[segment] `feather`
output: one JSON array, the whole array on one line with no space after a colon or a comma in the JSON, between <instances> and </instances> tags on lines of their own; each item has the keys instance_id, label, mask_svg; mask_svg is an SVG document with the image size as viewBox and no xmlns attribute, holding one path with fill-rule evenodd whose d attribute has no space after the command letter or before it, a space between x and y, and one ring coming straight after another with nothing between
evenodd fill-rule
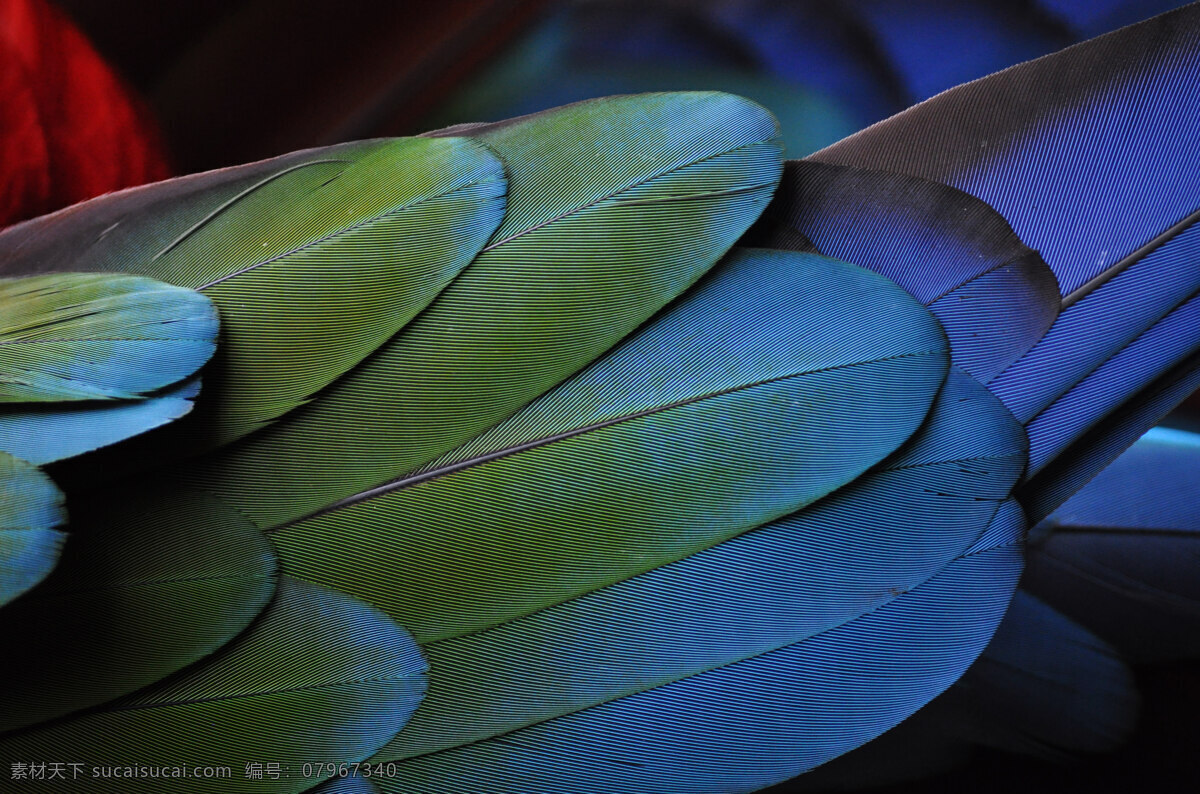
<instances>
[{"instance_id":1,"label":"feather","mask_svg":"<svg viewBox=\"0 0 1200 794\"><path fill-rule=\"evenodd\" d=\"M1070 754L1107 752L1117 748L1130 736L1138 720L1139 700L1132 673L1116 650L1092 633L1023 590L1018 590L1006 616L982 656L946 694L946 707L958 711L959 736L1006 751L1033 754L1052 759Z\"/></svg>"},{"instance_id":2,"label":"feather","mask_svg":"<svg viewBox=\"0 0 1200 794\"><path fill-rule=\"evenodd\" d=\"M190 412L200 384L197 378L171 387L206 363L215 349L218 324L214 305L200 293L142 277L122 275L74 273L0 279L0 305L5 310L0 325L0 402L7 406L0 414L0 448L37 466L85 453L161 426Z\"/></svg>"},{"instance_id":3,"label":"feather","mask_svg":"<svg viewBox=\"0 0 1200 794\"><path fill-rule=\"evenodd\" d=\"M1006 609L1019 575L1024 516L1009 494L1027 464L1023 423L1043 412L1009 412L1029 394L995 384L1032 357L1062 353L1080 318L1052 325L1045 352L1036 343L1058 306L1047 271L1007 225L966 193L913 178L811 163L828 177L826 216L812 230L783 229L798 246L872 215L911 264L895 269L920 302L877 273L813 253L738 249L703 275L763 209L781 171L774 125L763 109L726 95L694 94L611 98L492 125L463 125L437 135L467 136L505 163L506 213L474 261L446 278L406 323L389 326L320 385L281 391L299 408L257 433L129 490L93 495L138 515L161 503L213 500L193 518L272 542L284 575L274 602L241 633L138 683L116 662L149 642L109 645L86 710L0 737L3 752L45 758L79 746L100 757L309 761L364 759L397 764L402 773L373 781L388 791L751 791L831 760L896 725L951 685L983 651ZM1161 360L1109 382L1103 369L1116 351L1162 331L1184 288L1162 274L1185 261L1167 250L1181 235L1067 306L1092 323L1120 299L1141 310L1141 326L1106 329L1087 369L1067 361L1046 407L1090 377L1110 417L1133 410L1127 396L1153 388L1187 350L1172 347ZM928 243L903 210L969 216L941 233L943 276L927 276L912 251ZM347 623L408 661L384 671L345 664ZM260 188L323 171L312 155L210 178L214 194L292 162L297 167ZM405 623L430 657L430 700L398 737L423 689L416 646L396 625ZM983 309L937 306L954 336L952 350L925 303L979 295ZM1013 341L988 339L966 354L972 320L995 336L1005 316L1021 331ZM1151 286L1148 310L1121 277L1130 272ZM1060 280L1077 278L1060 245L1050 266ZM170 252L193 243L186 226L161 243ZM199 236L223 222L217 204L201 215ZM118 519L146 546L154 528ZM991 677L1001 691L1020 677L1007 668ZM283 328L258 351L293 344ZM48 666L49 693L71 675ZM277 782L266 790L296 790L315 779ZM94 532L111 554L120 532ZM890 255L859 245L883 269ZM59 245L47 220L41 245ZM860 207L882 185L886 200ZM255 409L286 411L266 398Z\"/></svg>"},{"instance_id":4,"label":"feather","mask_svg":"<svg viewBox=\"0 0 1200 794\"><path fill-rule=\"evenodd\" d=\"M99 709L67 719L0 737L0 752L7 758L86 758L87 767L195 769L220 764L230 771L220 778L189 777L171 780L170 789L184 792L245 791L248 785L263 792L300 792L336 774L339 765L360 762L397 732L418 704L424 689L424 661L409 635L376 610L339 593L285 577L280 580L278 594L254 626L205 662ZM118 785L122 791L162 791L164 782L155 777L121 774ZM289 773L247 783L244 769L269 759ZM100 775L74 781L79 792L112 791L114 779ZM31 790L55 788L56 781L31 781Z\"/></svg>"},{"instance_id":5,"label":"feather","mask_svg":"<svg viewBox=\"0 0 1200 794\"><path fill-rule=\"evenodd\" d=\"M1200 353L1188 357L1148 384L1136 395L1073 443L1070 447L1017 491L1031 521L1040 522L1093 478L1094 474L1110 464L1145 432L1146 426L1165 416L1200 387Z\"/></svg>"},{"instance_id":6,"label":"feather","mask_svg":"<svg viewBox=\"0 0 1200 794\"><path fill-rule=\"evenodd\" d=\"M64 274L0 280L0 305L4 309L0 325L0 403L135 399L185 378L206 362L215 350L217 315L210 301L198 293L145 278L89 274Z\"/></svg>"},{"instance_id":7,"label":"feather","mask_svg":"<svg viewBox=\"0 0 1200 794\"><path fill-rule=\"evenodd\" d=\"M74 457L115 443L166 424L188 414L193 409L193 401L200 392L200 378L194 378L164 392L136 401L114 401L61 404L26 405L0 413L0 447L38 466ZM88 471L97 476L89 461Z\"/></svg>"},{"instance_id":8,"label":"feather","mask_svg":"<svg viewBox=\"0 0 1200 794\"><path fill-rule=\"evenodd\" d=\"M1140 702L1132 674L1113 647L1020 588L986 649L959 680L921 710L879 738L803 776L791 785L798 791L855 790L937 775L967 763L976 748L984 746L1061 761L1078 754L1111 751L1124 741L1135 727Z\"/></svg>"},{"instance_id":9,"label":"feather","mask_svg":"<svg viewBox=\"0 0 1200 794\"><path fill-rule=\"evenodd\" d=\"M72 500L72 532L59 565L40 587L0 611L0 631L17 640L0 647L0 675L6 683L5 708L0 717L0 731L11 730L111 700L156 681L209 654L245 629L266 605L275 589L275 558L265 538L245 520L209 496L173 490L156 494L141 482L122 492L111 492L98 505Z\"/></svg>"},{"instance_id":10,"label":"feather","mask_svg":"<svg viewBox=\"0 0 1200 794\"><path fill-rule=\"evenodd\" d=\"M1031 457L1030 466L1031 475L1036 476L1061 453L1087 437L1086 430L1096 417L1115 414L1126 401L1132 406L1145 405L1146 399L1129 398L1127 383L1150 383L1179 363L1200 353L1200 297L1200 293L1173 311L1128 345L1116 352L1069 392L1028 423L1028 431L1044 441ZM1186 272L1200 257L1200 245L1196 245L1194 256L1182 258L1175 266ZM1099 429L1100 434L1110 434L1113 429L1107 421Z\"/></svg>"},{"instance_id":11,"label":"feather","mask_svg":"<svg viewBox=\"0 0 1200 794\"><path fill-rule=\"evenodd\" d=\"M35 586L48 575L57 561L66 537L57 527L66 521L63 495L49 478L33 466L4 452L0 452L0 607ZM5 613L0 611L0 622Z\"/></svg>"},{"instance_id":12,"label":"feather","mask_svg":"<svg viewBox=\"0 0 1200 794\"><path fill-rule=\"evenodd\" d=\"M503 423L409 477L332 504L308 518L272 530L271 538L289 574L344 590L384 609L423 642L470 633L537 610L685 556L793 511L850 481L905 441L922 421L945 374L944 340L932 317L894 285L868 271L813 255L741 250L685 298L606 357ZM365 556L381 560L366 573L354 561ZM794 311L801 299L811 310Z\"/></svg>"},{"instance_id":13,"label":"feather","mask_svg":"<svg viewBox=\"0 0 1200 794\"><path fill-rule=\"evenodd\" d=\"M867 614L926 581L983 535L1022 468L1025 448L1023 432L994 397L967 376L952 374L922 429L884 464L835 494L799 512L668 565L497 626L424 644L431 665L429 698L412 723L378 757L390 761L421 757L477 742L801 642ZM961 432L966 416L979 422L977 434Z\"/></svg>"},{"instance_id":14,"label":"feather","mask_svg":"<svg viewBox=\"0 0 1200 794\"><path fill-rule=\"evenodd\" d=\"M654 94L594 101L467 131L504 159L509 181L508 208L500 228L474 262L423 314L373 356L279 428L270 428L184 474L269 529L411 472L504 418L608 349L707 270L763 209L782 169L773 118L755 104L722 94Z\"/></svg>"},{"instance_id":15,"label":"feather","mask_svg":"<svg viewBox=\"0 0 1200 794\"><path fill-rule=\"evenodd\" d=\"M831 165L814 161L789 161L774 200L745 238L748 244L799 250L813 250L867 267L896 281L931 310L944 327L951 342L953 363L985 383L1035 345L1058 315L1059 294L1055 278L1038 255L1021 243L1001 216L977 198L938 183L897 174Z\"/></svg>"},{"instance_id":16,"label":"feather","mask_svg":"<svg viewBox=\"0 0 1200 794\"><path fill-rule=\"evenodd\" d=\"M221 352L209 373L203 411L189 423L202 446L232 440L291 410L346 371L422 310L466 265L491 234L503 214L505 185L501 164L477 144L462 140L396 139L334 146L116 193L11 228L0 235L0 258L7 273L72 270L137 272L202 292L220 308L222 320Z\"/></svg>"},{"instance_id":17,"label":"feather","mask_svg":"<svg viewBox=\"0 0 1200 794\"><path fill-rule=\"evenodd\" d=\"M988 384L1023 422L1030 423L1122 349L1170 318L1200 290L1200 270L1190 266L1200 239L1200 201L1193 176L1200 152L1193 144L1200 132L1200 6L1193 5L952 90L814 155L816 160L903 172L953 185L988 202L1007 219L1024 242L1039 251L1058 279L1064 296L1061 315L1038 345ZM1049 438L1031 426L1031 456L1046 465L1063 438L1079 437L1102 416L1089 413L1066 428L1058 423ZM1145 372L1131 370L1105 385L1114 402L1124 402L1146 386ZM1200 341L1193 323L1184 336ZM1082 144L1095 156L1079 157Z\"/></svg>"},{"instance_id":18,"label":"feather","mask_svg":"<svg viewBox=\"0 0 1200 794\"><path fill-rule=\"evenodd\" d=\"M1200 593L1195 574L1200 555L1200 435L1158 427L1148 433L1037 527L1037 541L1031 548L1027 588L1118 647L1132 660L1159 661L1193 657L1200 652Z\"/></svg>"},{"instance_id":19,"label":"feather","mask_svg":"<svg viewBox=\"0 0 1200 794\"><path fill-rule=\"evenodd\" d=\"M380 794L379 790L372 782L371 777L366 777L356 774L347 774L349 775L335 777L311 790L311 794ZM385 764L380 775L386 775L388 770Z\"/></svg>"},{"instance_id":20,"label":"feather","mask_svg":"<svg viewBox=\"0 0 1200 794\"><path fill-rule=\"evenodd\" d=\"M406 762L402 777L378 781L383 792L512 791L632 792L750 791L797 774L859 744L864 736L884 731L953 682L984 647L1007 605L1020 570L1019 535L1024 525L1019 508L1009 501L976 543L928 581L855 620L801 642L553 720Z\"/></svg>"}]
</instances>

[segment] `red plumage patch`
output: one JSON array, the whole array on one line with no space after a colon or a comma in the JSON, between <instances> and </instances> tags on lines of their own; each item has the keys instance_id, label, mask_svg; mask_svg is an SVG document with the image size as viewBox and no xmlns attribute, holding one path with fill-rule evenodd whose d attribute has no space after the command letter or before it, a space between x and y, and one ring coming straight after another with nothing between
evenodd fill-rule
<instances>
[{"instance_id":1,"label":"red plumage patch","mask_svg":"<svg viewBox=\"0 0 1200 794\"><path fill-rule=\"evenodd\" d=\"M0 227L114 190L165 178L170 175L156 132L144 109L64 14L42 0L0 0L0 115L0 179L5 188L0 193Z\"/></svg>"}]
</instances>

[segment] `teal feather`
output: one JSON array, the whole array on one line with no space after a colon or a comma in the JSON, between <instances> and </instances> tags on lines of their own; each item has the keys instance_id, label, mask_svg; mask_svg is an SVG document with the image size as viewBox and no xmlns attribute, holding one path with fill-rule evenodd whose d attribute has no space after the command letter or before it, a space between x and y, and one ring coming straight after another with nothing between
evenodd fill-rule
<instances>
[{"instance_id":1,"label":"teal feather","mask_svg":"<svg viewBox=\"0 0 1200 794\"><path fill-rule=\"evenodd\" d=\"M378 781L383 792L477 791L482 792L662 792L751 791L797 774L861 743L863 734L882 732L955 681L986 644L1009 603L1021 567L1018 543L1024 524L1019 508L1010 500L978 540L932 579L851 623L817 635L810 640L721 667L636 695L461 747L412 759L398 779Z\"/></svg>"},{"instance_id":2,"label":"teal feather","mask_svg":"<svg viewBox=\"0 0 1200 794\"><path fill-rule=\"evenodd\" d=\"M739 249L684 298L604 358L509 419L410 477L330 505L315 515L270 532L286 572L347 591L380 606L425 642L475 631L540 609L685 556L793 511L851 481L906 440L922 421L947 370L946 340L930 315L894 284L868 271L816 255ZM379 560L367 571L355 562L364 558ZM801 300L810 311L794 311Z\"/></svg>"},{"instance_id":3,"label":"teal feather","mask_svg":"<svg viewBox=\"0 0 1200 794\"><path fill-rule=\"evenodd\" d=\"M1026 442L1019 426L995 398L970 378L955 372L943 390L923 428L889 459L850 485L803 510L668 565L497 626L424 645L431 665L429 697L411 724L376 759L398 762L447 751L783 648L855 620L922 584L975 543L992 521L1023 466ZM967 416L976 420L982 432L965 436L958 430ZM822 306L825 296L814 289L813 302Z\"/></svg>"}]
</instances>

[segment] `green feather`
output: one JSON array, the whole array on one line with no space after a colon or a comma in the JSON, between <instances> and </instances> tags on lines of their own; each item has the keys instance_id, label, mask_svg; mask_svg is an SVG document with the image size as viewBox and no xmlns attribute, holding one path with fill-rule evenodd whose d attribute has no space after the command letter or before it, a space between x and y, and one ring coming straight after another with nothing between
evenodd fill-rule
<instances>
[{"instance_id":1,"label":"green feather","mask_svg":"<svg viewBox=\"0 0 1200 794\"><path fill-rule=\"evenodd\" d=\"M284 577L275 599L252 628L212 657L169 679L92 712L0 738L0 758L71 759L85 763L88 776L71 782L70 789L81 792L300 792L337 773L339 765L363 761L404 725L424 692L424 661L410 637L381 613L342 594ZM92 778L91 768L104 765L124 767L228 767L228 778ZM249 764L277 764L286 774L247 781ZM55 781L30 781L29 791L57 790Z\"/></svg>"},{"instance_id":2,"label":"green feather","mask_svg":"<svg viewBox=\"0 0 1200 794\"><path fill-rule=\"evenodd\" d=\"M358 775L349 774L343 777L336 777L310 790L310 794L380 794L380 790L375 786L370 777L365 777ZM388 765L384 764L378 777L386 777L389 770Z\"/></svg>"},{"instance_id":3,"label":"green feather","mask_svg":"<svg viewBox=\"0 0 1200 794\"><path fill-rule=\"evenodd\" d=\"M29 463L0 451L0 605L5 604L33 587L50 573L58 558L66 535L55 528L66 521L62 494L50 479ZM9 644L20 644L16 637L10 637Z\"/></svg>"},{"instance_id":4,"label":"green feather","mask_svg":"<svg viewBox=\"0 0 1200 794\"><path fill-rule=\"evenodd\" d=\"M114 699L160 679L207 655L240 633L262 611L275 589L275 559L265 538L243 518L207 495L176 490L155 493L150 486L138 485L131 490L107 492L100 507L72 500L72 533L59 565L40 587L0 611L0 632L13 640L0 647L0 675L6 684L5 707L0 714L0 731L28 725Z\"/></svg>"},{"instance_id":5,"label":"green feather","mask_svg":"<svg viewBox=\"0 0 1200 794\"><path fill-rule=\"evenodd\" d=\"M503 212L505 186L501 164L476 143L461 139L409 139L361 142L298 153L269 161L188 177L107 196L19 226L0 235L0 257L8 273L67 270L132 271L200 291L217 303L222 315L220 354L210 369L203 413L186 423L210 445L238 437L288 411L346 371L412 318L469 262L495 228Z\"/></svg>"},{"instance_id":6,"label":"green feather","mask_svg":"<svg viewBox=\"0 0 1200 794\"><path fill-rule=\"evenodd\" d=\"M504 159L509 179L508 207L503 223L475 261L419 317L378 352L279 427L270 428L187 474L224 498L264 528L298 518L332 502L413 471L509 415L598 356L696 280L748 226L768 202L782 169L774 119L757 105L729 95L700 93L620 97L593 101L468 131Z\"/></svg>"},{"instance_id":7,"label":"green feather","mask_svg":"<svg viewBox=\"0 0 1200 794\"><path fill-rule=\"evenodd\" d=\"M207 361L214 351L217 326L216 312L210 302L200 294L149 279L129 276L74 273L22 278L0 279L0 403L135 399L185 378Z\"/></svg>"}]
</instances>

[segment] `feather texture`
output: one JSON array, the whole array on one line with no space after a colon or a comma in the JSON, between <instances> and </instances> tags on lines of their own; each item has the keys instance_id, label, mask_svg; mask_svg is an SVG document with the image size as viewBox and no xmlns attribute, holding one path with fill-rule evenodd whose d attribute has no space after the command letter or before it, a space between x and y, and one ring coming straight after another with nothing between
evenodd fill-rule
<instances>
[{"instance_id":1,"label":"feather texture","mask_svg":"<svg viewBox=\"0 0 1200 794\"><path fill-rule=\"evenodd\" d=\"M0 451L0 607L31 588L47 576L55 565L66 537L57 527L66 521L63 496L51 480L30 464Z\"/></svg>"},{"instance_id":2,"label":"feather texture","mask_svg":"<svg viewBox=\"0 0 1200 794\"><path fill-rule=\"evenodd\" d=\"M1006 616L984 653L956 685L947 690L947 707L959 711L960 737L1005 750L1059 759L1067 754L1096 753L1114 750L1130 736L1137 722L1140 702L1132 673L1115 648L1024 590L1018 590Z\"/></svg>"},{"instance_id":3,"label":"feather texture","mask_svg":"<svg viewBox=\"0 0 1200 794\"><path fill-rule=\"evenodd\" d=\"M1193 657L1200 652L1200 593L1195 573L1200 560L1200 434L1157 428L1148 433L1037 528L1037 541L1031 548L1027 588L1113 643L1132 659L1153 661Z\"/></svg>"},{"instance_id":4,"label":"feather texture","mask_svg":"<svg viewBox=\"0 0 1200 794\"><path fill-rule=\"evenodd\" d=\"M156 494L142 484L95 505L73 499L71 536L57 569L39 588L0 611L0 629L17 640L0 648L0 674L6 682L5 709L0 716L0 731L22 727L111 700L156 681L207 655L243 631L265 606L275 590L275 559L265 538L245 520L210 497L173 490Z\"/></svg>"},{"instance_id":5,"label":"feather texture","mask_svg":"<svg viewBox=\"0 0 1200 794\"><path fill-rule=\"evenodd\" d=\"M0 280L0 403L136 399L187 377L207 361L215 349L217 314L209 300L200 294L145 278L80 273Z\"/></svg>"},{"instance_id":6,"label":"feather texture","mask_svg":"<svg viewBox=\"0 0 1200 794\"><path fill-rule=\"evenodd\" d=\"M15 227L0 235L0 258L7 273L72 270L136 272L203 292L217 304L222 314L221 352L209 379L203 418L190 423L202 446L232 440L289 411L358 362L426 306L472 258L499 223L504 210L505 183L501 164L476 143L455 139L397 139L340 145L161 183L106 196Z\"/></svg>"},{"instance_id":7,"label":"feather texture","mask_svg":"<svg viewBox=\"0 0 1200 794\"><path fill-rule=\"evenodd\" d=\"M1106 417L1103 423L1094 426L1020 488L1018 493L1031 521L1042 521L1113 461L1145 432L1145 428L1167 414L1200 387L1200 354L1193 354L1142 388L1136 395Z\"/></svg>"},{"instance_id":8,"label":"feather texture","mask_svg":"<svg viewBox=\"0 0 1200 794\"><path fill-rule=\"evenodd\" d=\"M0 447L34 464L42 465L74 457L118 442L161 426L188 414L193 408L193 401L200 392L200 378L193 378L177 386L137 401L112 401L57 404L21 405L0 413Z\"/></svg>"},{"instance_id":9,"label":"feather texture","mask_svg":"<svg viewBox=\"0 0 1200 794\"><path fill-rule=\"evenodd\" d=\"M870 268L896 281L925 305L940 320L950 339L954 364L985 383L1035 345L1058 315L1059 293L1054 277L1037 253L1024 246L1001 216L981 201L961 191L916 177L807 161L788 161L780 187L769 208L746 236L750 244L799 250L814 250Z\"/></svg>"},{"instance_id":10,"label":"feather texture","mask_svg":"<svg viewBox=\"0 0 1200 794\"><path fill-rule=\"evenodd\" d=\"M171 789L185 792L246 791L246 766L271 758L289 773L252 782L255 789L267 792L300 792L334 775L339 765L361 761L397 732L419 702L424 688L424 660L408 635L379 612L345 595L283 577L278 594L253 628L203 663L97 710L65 720L0 737L0 752L7 758L88 758L92 764L163 769L207 767L219 762L232 773L218 778L191 776L171 780ZM164 783L155 777L128 775L119 779L121 791L161 791ZM112 791L114 780L99 776L76 781L79 791ZM53 790L55 781L33 781L31 789Z\"/></svg>"},{"instance_id":11,"label":"feather texture","mask_svg":"<svg viewBox=\"0 0 1200 794\"><path fill-rule=\"evenodd\" d=\"M787 170L783 194L755 233L780 250L728 249L766 204L782 171L775 122L756 104L714 93L612 97L495 124L465 124L418 139L342 145L109 197L0 234L0 259L16 269L111 269L124 253L228 305L230 343L213 368L214 395L183 448L233 442L152 479L78 499L77 534L58 573L0 613L14 635L33 636L33 625L69 624L8 654L19 714L0 738L0 754L41 759L70 751L146 764L318 764L317 774L264 779L264 790L572 792L751 791L829 762L898 725L975 666L945 701L962 714L989 709L999 722L940 736L1020 749L1095 749L1128 727L1128 673L1099 638L1025 596L994 639L1020 574L1024 513L1009 494L1028 468L1025 423L1035 438L1035 488L1065 465L1072 480L1148 414L1193 377L1195 185L1165 165L1192 155L1185 143L1155 140L1172 125L1200 132L1185 111L1156 107L1168 87L1190 108L1199 15L1189 10L1147 33L1144 28L962 88ZM1130 146L1129 118L1158 110L1135 135L1154 139L1121 164L1068 162L1081 137L1101 147ZM1081 735L1066 738L1074 675L1090 683ZM1118 212L1137 197L1110 188L1142 170L1149 189L1172 195ZM337 779L339 762L395 763L398 775ZM429 659L429 699L402 732L425 688L421 644ZM974 103L1004 107L993 132ZM1097 212L1109 226L1073 236ZM1146 49L1117 63L1121 47Z\"/></svg>"},{"instance_id":12,"label":"feather texture","mask_svg":"<svg viewBox=\"0 0 1200 794\"><path fill-rule=\"evenodd\" d=\"M650 792L751 791L801 772L860 744L864 737L884 731L953 682L986 644L1007 605L1020 570L1020 554L1016 544L1024 524L1019 508L1009 501L980 539L929 581L855 620L800 642L627 697L461 747L412 759L400 779L379 781L383 792L467 790L486 792L595 791Z\"/></svg>"},{"instance_id":13,"label":"feather texture","mask_svg":"<svg viewBox=\"0 0 1200 794\"><path fill-rule=\"evenodd\" d=\"M781 168L773 118L751 102L720 94L660 94L593 101L468 131L505 160L509 183L508 207L503 222L479 256L425 312L372 357L279 428L269 429L199 466L186 476L217 494L265 528L292 521L359 492L410 473L507 416L602 353L704 273L761 212L777 182Z\"/></svg>"},{"instance_id":14,"label":"feather texture","mask_svg":"<svg viewBox=\"0 0 1200 794\"><path fill-rule=\"evenodd\" d=\"M378 757L391 761L425 756L487 739L779 649L858 619L931 578L983 534L1021 470L1025 448L1022 430L995 399L969 377L953 373L921 431L877 469L804 510L673 563L493 628L426 643L432 678L428 700L414 720ZM979 433L964 434L960 427L967 416L979 421ZM815 293L812 300L819 306L826 296Z\"/></svg>"},{"instance_id":15,"label":"feather texture","mask_svg":"<svg viewBox=\"0 0 1200 794\"><path fill-rule=\"evenodd\" d=\"M1178 364L1200 353L1200 305L1200 293L1188 300L1126 346L1116 352L1075 387L1028 423L1030 435L1043 440L1031 456L1030 474L1036 476L1063 451L1084 439L1096 417L1116 413L1126 401L1135 406L1147 404L1145 399L1130 398L1141 384L1149 384ZM1170 265L1183 273L1195 267L1200 260L1200 234L1196 234L1192 251L1184 252ZM1107 422L1099 430L1104 434L1113 431Z\"/></svg>"},{"instance_id":16,"label":"feather texture","mask_svg":"<svg viewBox=\"0 0 1200 794\"><path fill-rule=\"evenodd\" d=\"M957 88L814 155L817 160L899 171L950 184L987 201L1007 219L1024 242L1039 251L1056 275L1064 295L1061 316L1037 346L989 383L1026 424L1071 395L1073 389L1122 349L1164 325L1200 288L1200 270L1187 264L1195 260L1200 202L1193 173L1199 161L1194 141L1200 133L1200 7L1192 5L1089 42ZM1032 457L1044 466L1067 439L1081 436L1100 415L1089 412L1087 417L1030 428ZM1134 367L1108 373L1105 393L1115 402L1128 400L1146 385L1146 374ZM1186 330L1173 329L1191 341L1200 338L1191 322ZM1081 144L1096 155L1079 157ZM1159 375L1172 365L1161 363Z\"/></svg>"},{"instance_id":17,"label":"feather texture","mask_svg":"<svg viewBox=\"0 0 1200 794\"><path fill-rule=\"evenodd\" d=\"M928 777L965 765L980 745L1060 761L1081 753L1097 753L1115 749L1134 729L1140 707L1132 673L1116 651L1104 641L1020 588L986 649L958 681L907 720L875 740L798 779L789 787L799 791L857 790Z\"/></svg>"},{"instance_id":18,"label":"feather texture","mask_svg":"<svg viewBox=\"0 0 1200 794\"><path fill-rule=\"evenodd\" d=\"M424 642L475 631L532 612L684 556L788 513L850 481L902 443L920 425L945 374L944 339L932 317L894 285L869 271L814 255L739 249L713 275L614 352L495 428L405 479L331 505L316 515L271 531L286 572L344 590L382 607ZM367 573L354 562L364 556L381 560Z\"/></svg>"}]
</instances>

